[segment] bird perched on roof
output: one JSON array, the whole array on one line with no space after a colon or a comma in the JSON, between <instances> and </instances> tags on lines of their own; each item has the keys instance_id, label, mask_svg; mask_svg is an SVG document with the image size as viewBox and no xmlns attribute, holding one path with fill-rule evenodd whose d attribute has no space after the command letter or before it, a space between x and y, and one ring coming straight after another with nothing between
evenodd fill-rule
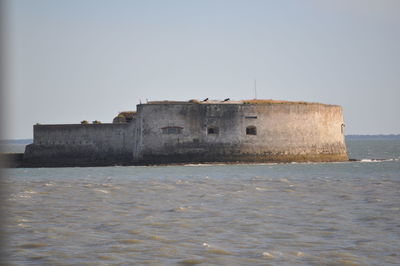
<instances>
[{"instance_id":1,"label":"bird perched on roof","mask_svg":"<svg viewBox=\"0 0 400 266\"><path fill-rule=\"evenodd\" d=\"M204 101L208 101L209 98L205 98L203 101L206 102Z\"/></svg>"},{"instance_id":2,"label":"bird perched on roof","mask_svg":"<svg viewBox=\"0 0 400 266\"><path fill-rule=\"evenodd\" d=\"M231 98L228 98L224 99L224 102L231 100L229 99Z\"/></svg>"}]
</instances>

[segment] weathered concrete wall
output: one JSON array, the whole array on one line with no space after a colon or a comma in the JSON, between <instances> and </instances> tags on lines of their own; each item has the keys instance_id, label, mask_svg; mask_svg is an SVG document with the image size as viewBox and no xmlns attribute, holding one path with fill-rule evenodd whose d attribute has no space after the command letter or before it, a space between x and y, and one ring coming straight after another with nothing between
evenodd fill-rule
<instances>
[{"instance_id":1,"label":"weathered concrete wall","mask_svg":"<svg viewBox=\"0 0 400 266\"><path fill-rule=\"evenodd\" d=\"M61 125L34 125L34 143L27 146L24 156L24 166L90 166L120 164L130 164L132 161L132 149L135 136L135 121L128 124L83 124Z\"/></svg>"},{"instance_id":2,"label":"weathered concrete wall","mask_svg":"<svg viewBox=\"0 0 400 266\"><path fill-rule=\"evenodd\" d=\"M182 103L180 104L147 104L138 106L138 141L135 147L135 159L137 163L201 162L222 161L246 161L250 162L275 161L285 162L290 161L339 161L348 159L342 130L343 118L341 107L332 105L287 103L283 104L208 104ZM182 128L181 134L163 134L161 129L166 127L178 127ZM246 135L246 129L249 125L256 127L257 135ZM218 134L207 134L207 127L213 127L218 129Z\"/></svg>"}]
</instances>

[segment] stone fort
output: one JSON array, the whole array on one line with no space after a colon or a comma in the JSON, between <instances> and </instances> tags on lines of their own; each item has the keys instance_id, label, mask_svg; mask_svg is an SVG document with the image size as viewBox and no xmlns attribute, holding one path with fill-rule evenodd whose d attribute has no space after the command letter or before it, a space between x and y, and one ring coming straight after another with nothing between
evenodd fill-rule
<instances>
[{"instance_id":1,"label":"stone fort","mask_svg":"<svg viewBox=\"0 0 400 266\"><path fill-rule=\"evenodd\" d=\"M203 101L192 100L188 101L154 101L137 105L137 112L122 112L110 123L88 123L84 121L80 124L64 124L34 125L34 142L26 147L23 161L25 166L45 166L49 167L70 166L142 165L178 163L237 162L323 162L348 160L343 130L344 126L342 110L340 106L317 103L264 100L221 101L211 100Z\"/></svg>"}]
</instances>

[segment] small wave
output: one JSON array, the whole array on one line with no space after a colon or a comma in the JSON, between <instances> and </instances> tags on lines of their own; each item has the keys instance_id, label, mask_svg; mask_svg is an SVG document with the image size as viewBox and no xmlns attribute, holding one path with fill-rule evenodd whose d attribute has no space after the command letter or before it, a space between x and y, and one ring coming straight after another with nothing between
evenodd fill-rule
<instances>
[{"instance_id":1,"label":"small wave","mask_svg":"<svg viewBox=\"0 0 400 266\"><path fill-rule=\"evenodd\" d=\"M20 227L25 228L31 227L29 225L21 223L20 223L16 226Z\"/></svg>"},{"instance_id":2,"label":"small wave","mask_svg":"<svg viewBox=\"0 0 400 266\"><path fill-rule=\"evenodd\" d=\"M25 190L27 191L20 192L18 195L19 198L32 198L33 193L34 194L37 194L38 192L31 190Z\"/></svg>"},{"instance_id":3,"label":"small wave","mask_svg":"<svg viewBox=\"0 0 400 266\"><path fill-rule=\"evenodd\" d=\"M112 187L113 189L114 185L112 184L106 183L102 183L104 184L101 184L101 186L106 187Z\"/></svg>"},{"instance_id":4,"label":"small wave","mask_svg":"<svg viewBox=\"0 0 400 266\"><path fill-rule=\"evenodd\" d=\"M205 263L205 260L197 259L184 259L186 260L182 260L177 263L180 265L195 265Z\"/></svg>"},{"instance_id":5,"label":"small wave","mask_svg":"<svg viewBox=\"0 0 400 266\"><path fill-rule=\"evenodd\" d=\"M202 245L206 248L207 248L207 252L212 253L210 254L225 255L232 255L232 253L226 250L213 246L211 246L211 245L207 243L203 243Z\"/></svg>"},{"instance_id":6,"label":"small wave","mask_svg":"<svg viewBox=\"0 0 400 266\"><path fill-rule=\"evenodd\" d=\"M277 257L281 257L283 254L282 252L276 251L272 251L268 252L263 252L262 254L264 258L273 259Z\"/></svg>"},{"instance_id":7,"label":"small wave","mask_svg":"<svg viewBox=\"0 0 400 266\"><path fill-rule=\"evenodd\" d=\"M222 249L215 248L212 248L208 249L208 252L212 254L221 255L230 255L234 254L230 252Z\"/></svg>"},{"instance_id":8,"label":"small wave","mask_svg":"<svg viewBox=\"0 0 400 266\"><path fill-rule=\"evenodd\" d=\"M137 244L142 242L141 240L135 239L125 239L117 241L122 244Z\"/></svg>"},{"instance_id":9,"label":"small wave","mask_svg":"<svg viewBox=\"0 0 400 266\"><path fill-rule=\"evenodd\" d=\"M32 222L30 220L26 219L18 219L17 222L19 223L23 223Z\"/></svg>"},{"instance_id":10,"label":"small wave","mask_svg":"<svg viewBox=\"0 0 400 266\"><path fill-rule=\"evenodd\" d=\"M279 180L279 181L285 183L289 184L291 182L286 178L282 178L280 179Z\"/></svg>"},{"instance_id":11,"label":"small wave","mask_svg":"<svg viewBox=\"0 0 400 266\"><path fill-rule=\"evenodd\" d=\"M168 211L172 212L182 212L186 211L191 208L193 207L189 206L187 207L181 206L170 210Z\"/></svg>"},{"instance_id":12,"label":"small wave","mask_svg":"<svg viewBox=\"0 0 400 266\"><path fill-rule=\"evenodd\" d=\"M101 255L99 255L98 258L102 260L114 260L115 258L111 256Z\"/></svg>"},{"instance_id":13,"label":"small wave","mask_svg":"<svg viewBox=\"0 0 400 266\"><path fill-rule=\"evenodd\" d=\"M18 197L23 198L31 198L31 196L29 195L21 195Z\"/></svg>"},{"instance_id":14,"label":"small wave","mask_svg":"<svg viewBox=\"0 0 400 266\"><path fill-rule=\"evenodd\" d=\"M31 194L37 194L37 192L32 190L27 190L22 193Z\"/></svg>"},{"instance_id":15,"label":"small wave","mask_svg":"<svg viewBox=\"0 0 400 266\"><path fill-rule=\"evenodd\" d=\"M191 163L193 164L185 164L182 166L193 167L198 167L201 166L199 167L206 166L212 166L216 164L195 164Z\"/></svg>"},{"instance_id":16,"label":"small wave","mask_svg":"<svg viewBox=\"0 0 400 266\"><path fill-rule=\"evenodd\" d=\"M106 190L100 189L94 189L94 191L100 192L105 194L109 194L110 192Z\"/></svg>"},{"instance_id":17,"label":"small wave","mask_svg":"<svg viewBox=\"0 0 400 266\"><path fill-rule=\"evenodd\" d=\"M284 192L295 192L295 190L291 189L288 189L284 190Z\"/></svg>"},{"instance_id":18,"label":"small wave","mask_svg":"<svg viewBox=\"0 0 400 266\"><path fill-rule=\"evenodd\" d=\"M159 242L168 243L173 243L178 241L176 240L169 239L156 235L152 235L154 236L150 236L150 240L159 241Z\"/></svg>"},{"instance_id":19,"label":"small wave","mask_svg":"<svg viewBox=\"0 0 400 266\"><path fill-rule=\"evenodd\" d=\"M128 233L130 234L137 235L142 233L142 231L138 230L129 230Z\"/></svg>"},{"instance_id":20,"label":"small wave","mask_svg":"<svg viewBox=\"0 0 400 266\"><path fill-rule=\"evenodd\" d=\"M299 251L294 254L299 257L304 257L306 254L300 251Z\"/></svg>"},{"instance_id":21,"label":"small wave","mask_svg":"<svg viewBox=\"0 0 400 266\"><path fill-rule=\"evenodd\" d=\"M176 181L175 184L182 185L180 184L185 184L185 185L190 183L186 180L184 180L184 181L180 179Z\"/></svg>"},{"instance_id":22,"label":"small wave","mask_svg":"<svg viewBox=\"0 0 400 266\"><path fill-rule=\"evenodd\" d=\"M360 162L385 162L392 161L396 161L399 160L394 158L384 159L375 159L363 158L365 159L361 159Z\"/></svg>"},{"instance_id":23,"label":"small wave","mask_svg":"<svg viewBox=\"0 0 400 266\"><path fill-rule=\"evenodd\" d=\"M270 258L270 259L275 258L275 256L268 252L264 252L262 253L263 257Z\"/></svg>"},{"instance_id":24,"label":"small wave","mask_svg":"<svg viewBox=\"0 0 400 266\"><path fill-rule=\"evenodd\" d=\"M17 247L27 249L39 248L48 246L48 244L44 243L30 243L26 244L23 244Z\"/></svg>"},{"instance_id":25,"label":"small wave","mask_svg":"<svg viewBox=\"0 0 400 266\"><path fill-rule=\"evenodd\" d=\"M371 159L361 159L360 162L373 162L373 160Z\"/></svg>"}]
</instances>

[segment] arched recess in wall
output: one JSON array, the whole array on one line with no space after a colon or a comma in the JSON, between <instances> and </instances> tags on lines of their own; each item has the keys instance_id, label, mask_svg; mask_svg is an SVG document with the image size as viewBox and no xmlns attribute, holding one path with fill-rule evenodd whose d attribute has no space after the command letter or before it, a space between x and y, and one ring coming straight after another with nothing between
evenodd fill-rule
<instances>
[{"instance_id":1,"label":"arched recess in wall","mask_svg":"<svg viewBox=\"0 0 400 266\"><path fill-rule=\"evenodd\" d=\"M246 127L246 135L257 135L257 128L254 126L250 126Z\"/></svg>"}]
</instances>

